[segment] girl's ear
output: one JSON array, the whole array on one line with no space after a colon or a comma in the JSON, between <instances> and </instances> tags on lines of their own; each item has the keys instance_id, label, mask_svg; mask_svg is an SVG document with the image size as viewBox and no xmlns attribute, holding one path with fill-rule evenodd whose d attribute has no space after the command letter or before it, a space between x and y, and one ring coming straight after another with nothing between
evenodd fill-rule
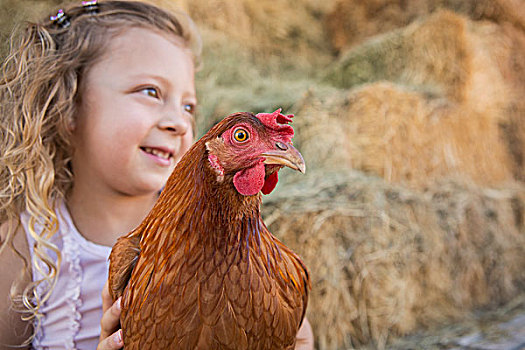
<instances>
[{"instance_id":1,"label":"girl's ear","mask_svg":"<svg viewBox=\"0 0 525 350\"><path fill-rule=\"evenodd\" d=\"M80 107L81 107L78 101L76 101L75 104L73 111L68 117L66 128L68 132L72 133L76 130L77 126L77 122L78 116L80 112Z\"/></svg>"},{"instance_id":2,"label":"girl's ear","mask_svg":"<svg viewBox=\"0 0 525 350\"><path fill-rule=\"evenodd\" d=\"M72 118L68 121L67 126L67 130L72 133L76 130L76 122L75 118Z\"/></svg>"}]
</instances>

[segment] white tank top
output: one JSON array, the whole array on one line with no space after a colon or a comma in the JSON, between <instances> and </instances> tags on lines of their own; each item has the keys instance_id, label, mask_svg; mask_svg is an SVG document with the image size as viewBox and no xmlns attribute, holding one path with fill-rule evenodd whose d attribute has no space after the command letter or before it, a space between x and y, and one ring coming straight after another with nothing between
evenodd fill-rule
<instances>
[{"instance_id":1,"label":"white tank top","mask_svg":"<svg viewBox=\"0 0 525 350\"><path fill-rule=\"evenodd\" d=\"M81 349L92 350L97 348L100 332L100 322L102 314L102 307L101 292L108 275L108 258L112 247L98 245L85 239L78 231L74 225L65 204L61 203L58 209L59 230L51 240L62 253L62 259L58 281L50 297L40 309L44 315L40 329L36 334L32 346L36 349ZM25 212L21 217L28 241L31 255L33 255L34 240L27 232L29 215ZM38 272L33 266L33 281L41 278ZM55 260L56 255L50 254Z\"/></svg>"}]
</instances>

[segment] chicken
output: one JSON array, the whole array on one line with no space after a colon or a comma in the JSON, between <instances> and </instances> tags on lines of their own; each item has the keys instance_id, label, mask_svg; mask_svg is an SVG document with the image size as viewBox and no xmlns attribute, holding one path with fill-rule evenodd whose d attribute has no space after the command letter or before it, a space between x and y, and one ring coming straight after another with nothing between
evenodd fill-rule
<instances>
[{"instance_id":1,"label":"chicken","mask_svg":"<svg viewBox=\"0 0 525 350\"><path fill-rule=\"evenodd\" d=\"M292 115L282 115L280 109L272 113L237 113L229 116L215 126L188 151L174 170L154 207L138 228L118 240L110 255L109 283L110 293L115 300L122 295L121 323L125 349L294 349L296 335L305 315L310 284L307 270L301 259L269 232L260 215L261 195L270 193L278 183L278 171L285 166L304 173L305 163L300 153L292 146L293 129L290 124Z\"/></svg>"}]
</instances>

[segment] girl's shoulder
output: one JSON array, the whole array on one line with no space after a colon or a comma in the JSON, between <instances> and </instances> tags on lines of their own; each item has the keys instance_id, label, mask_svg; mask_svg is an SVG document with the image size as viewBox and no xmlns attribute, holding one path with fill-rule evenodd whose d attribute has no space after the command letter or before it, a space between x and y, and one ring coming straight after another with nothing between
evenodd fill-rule
<instances>
[{"instance_id":1,"label":"girl's shoulder","mask_svg":"<svg viewBox=\"0 0 525 350\"><path fill-rule=\"evenodd\" d=\"M4 223L0 225L0 237L2 244L2 248L0 251L0 282L0 344L18 345L25 341L32 333L32 326L26 321L22 321L21 314L14 311L9 295L13 282L17 281L18 291L23 290L31 280L31 275L29 271L25 269L24 258L26 263L30 266L30 254L26 235L21 224L19 225L17 231L12 239L12 244L7 244L3 246L8 234L9 223Z\"/></svg>"},{"instance_id":2,"label":"girl's shoulder","mask_svg":"<svg viewBox=\"0 0 525 350\"><path fill-rule=\"evenodd\" d=\"M12 260L18 260L22 262L22 258L29 261L30 257L29 248L27 238L22 225L20 224L16 225L16 231L11 239L11 242L5 242L8 238L9 231L11 226L9 222L5 222L0 225L0 247L2 247L2 250L0 250L0 261L8 263ZM0 271L2 271L4 264L0 265ZM19 266L23 268L23 263ZM6 246L4 247L4 243Z\"/></svg>"}]
</instances>

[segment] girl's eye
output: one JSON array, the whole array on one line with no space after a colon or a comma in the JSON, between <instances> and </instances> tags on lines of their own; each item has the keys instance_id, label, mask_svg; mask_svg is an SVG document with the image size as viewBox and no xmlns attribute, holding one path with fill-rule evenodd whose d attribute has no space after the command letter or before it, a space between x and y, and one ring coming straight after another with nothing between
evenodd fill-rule
<instances>
[{"instance_id":1,"label":"girl's eye","mask_svg":"<svg viewBox=\"0 0 525 350\"><path fill-rule=\"evenodd\" d=\"M193 115L195 112L195 105L191 104L185 104L183 107L184 111L189 113Z\"/></svg>"},{"instance_id":2,"label":"girl's eye","mask_svg":"<svg viewBox=\"0 0 525 350\"><path fill-rule=\"evenodd\" d=\"M157 89L153 87L148 87L141 90L141 91L148 96L155 98L160 98L160 94L158 90L159 89Z\"/></svg>"},{"instance_id":3,"label":"girl's eye","mask_svg":"<svg viewBox=\"0 0 525 350\"><path fill-rule=\"evenodd\" d=\"M237 128L234 132L233 134L234 138L237 142L244 142L248 140L250 136L248 132L248 131L243 128Z\"/></svg>"}]
</instances>

